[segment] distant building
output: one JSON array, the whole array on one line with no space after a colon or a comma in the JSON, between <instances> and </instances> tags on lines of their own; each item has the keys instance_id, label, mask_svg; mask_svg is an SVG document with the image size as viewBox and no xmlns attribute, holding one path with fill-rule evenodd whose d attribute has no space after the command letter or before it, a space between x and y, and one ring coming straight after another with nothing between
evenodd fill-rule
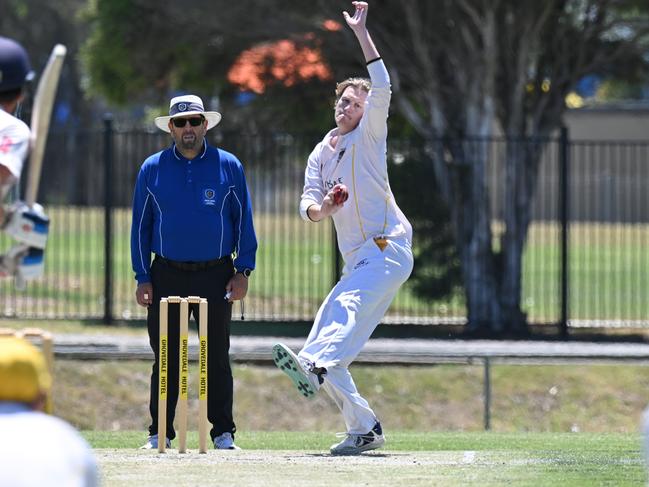
<instances>
[{"instance_id":1,"label":"distant building","mask_svg":"<svg viewBox=\"0 0 649 487\"><path fill-rule=\"evenodd\" d=\"M642 141L649 142L649 101L641 102L621 102L569 110L565 113L564 122L569 131L571 140L616 141Z\"/></svg>"}]
</instances>

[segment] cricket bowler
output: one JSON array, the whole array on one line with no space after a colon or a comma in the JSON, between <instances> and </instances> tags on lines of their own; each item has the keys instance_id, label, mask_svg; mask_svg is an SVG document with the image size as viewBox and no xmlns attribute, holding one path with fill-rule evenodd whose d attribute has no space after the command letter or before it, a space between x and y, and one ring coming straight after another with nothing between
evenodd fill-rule
<instances>
[{"instance_id":1,"label":"cricket bowler","mask_svg":"<svg viewBox=\"0 0 649 487\"><path fill-rule=\"evenodd\" d=\"M375 413L359 392L348 369L383 317L399 288L408 278L413 268L412 227L397 205L389 185L386 158L387 136L387 120L391 95L389 75L366 27L368 4L364 2L352 2L355 8L354 16L343 13L346 22L355 35L362 49L370 79L350 78L337 85L334 112L336 125L314 149L309 157L305 173L305 184L299 207L302 218L310 222L319 222L331 217L335 225L338 247L345 263L341 278L322 303L302 350L296 355L282 343L275 345L273 355L276 365L289 376L302 395L312 398L321 387L329 394L341 411L346 427L345 439L329 448L332 455L354 455L383 446L385 439L381 425Z\"/></svg>"}]
</instances>

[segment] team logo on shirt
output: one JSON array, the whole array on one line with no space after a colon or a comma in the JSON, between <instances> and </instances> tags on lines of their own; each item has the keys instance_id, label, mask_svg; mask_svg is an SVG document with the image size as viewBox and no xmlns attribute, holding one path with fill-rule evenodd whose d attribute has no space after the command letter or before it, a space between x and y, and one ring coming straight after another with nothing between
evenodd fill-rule
<instances>
[{"instance_id":1,"label":"team logo on shirt","mask_svg":"<svg viewBox=\"0 0 649 487\"><path fill-rule=\"evenodd\" d=\"M203 204L210 206L214 206L216 203L215 199L216 191L212 189L208 188L203 191Z\"/></svg>"}]
</instances>

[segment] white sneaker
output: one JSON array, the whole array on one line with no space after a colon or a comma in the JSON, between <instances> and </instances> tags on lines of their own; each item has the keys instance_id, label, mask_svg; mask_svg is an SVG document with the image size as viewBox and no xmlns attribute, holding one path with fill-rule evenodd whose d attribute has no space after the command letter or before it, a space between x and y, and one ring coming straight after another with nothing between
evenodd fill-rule
<instances>
[{"instance_id":1,"label":"white sneaker","mask_svg":"<svg viewBox=\"0 0 649 487\"><path fill-rule=\"evenodd\" d=\"M152 435L148 437L147 442L139 449L157 449L158 447L158 435L156 434L157 435ZM171 447L171 442L169 438L166 438L166 447L169 448Z\"/></svg>"},{"instance_id":2,"label":"white sneaker","mask_svg":"<svg viewBox=\"0 0 649 487\"><path fill-rule=\"evenodd\" d=\"M225 432L218 436L214 440L214 445L215 449L236 450L240 450L240 448L234 444L234 439L230 432Z\"/></svg>"},{"instance_id":3,"label":"white sneaker","mask_svg":"<svg viewBox=\"0 0 649 487\"><path fill-rule=\"evenodd\" d=\"M295 386L302 395L308 398L312 398L319 389L320 385L320 381L318 375L308 370L291 349L282 343L278 343L272 348L273 359L277 367L285 373L293 382Z\"/></svg>"},{"instance_id":4,"label":"white sneaker","mask_svg":"<svg viewBox=\"0 0 649 487\"><path fill-rule=\"evenodd\" d=\"M377 421L373 429L369 432L365 434L361 434L345 433L345 439L339 443L331 446L330 451L331 455L357 455L365 451L376 449L381 447L385 444L385 440L380 423Z\"/></svg>"}]
</instances>

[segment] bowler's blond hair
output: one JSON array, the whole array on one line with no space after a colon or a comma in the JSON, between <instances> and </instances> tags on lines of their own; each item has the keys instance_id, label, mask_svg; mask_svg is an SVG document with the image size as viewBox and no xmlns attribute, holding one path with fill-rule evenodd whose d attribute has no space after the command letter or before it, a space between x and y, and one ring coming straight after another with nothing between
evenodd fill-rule
<instances>
[{"instance_id":1,"label":"bowler's blond hair","mask_svg":"<svg viewBox=\"0 0 649 487\"><path fill-rule=\"evenodd\" d=\"M371 87L371 83L370 79L366 78L356 77L352 77L340 82L336 86L335 93L336 97L335 102L337 103L340 98L347 87L351 86L358 89L359 88L365 92L369 93Z\"/></svg>"}]
</instances>

